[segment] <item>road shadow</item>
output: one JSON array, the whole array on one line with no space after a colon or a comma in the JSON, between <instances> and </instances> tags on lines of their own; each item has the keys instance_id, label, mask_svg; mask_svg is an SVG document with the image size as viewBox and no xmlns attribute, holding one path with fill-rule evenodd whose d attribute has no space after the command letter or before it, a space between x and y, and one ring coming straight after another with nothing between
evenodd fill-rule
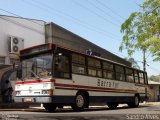
<instances>
[{"instance_id":1,"label":"road shadow","mask_svg":"<svg viewBox=\"0 0 160 120\"><path fill-rule=\"evenodd\" d=\"M118 107L115 109L109 109L106 105L105 107L101 106L103 107L93 107L87 108L82 111L75 111L70 108L62 108L64 109L59 108L54 111L55 112L48 112L47 110L43 109L33 109L25 110L25 109L22 111L29 112L36 112L51 113L73 113L80 112L78 113L82 112L86 112L99 111L111 111L120 110L127 109L125 110L130 109L138 109L136 108L129 108L128 106ZM146 105L142 105L144 106L139 106L139 108L145 108L150 107Z\"/></svg>"}]
</instances>

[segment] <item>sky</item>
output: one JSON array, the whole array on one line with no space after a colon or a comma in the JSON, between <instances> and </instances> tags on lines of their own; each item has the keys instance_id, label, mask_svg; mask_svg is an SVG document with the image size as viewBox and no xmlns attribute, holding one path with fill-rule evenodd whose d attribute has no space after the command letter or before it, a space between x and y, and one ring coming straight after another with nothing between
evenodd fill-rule
<instances>
[{"instance_id":1,"label":"sky","mask_svg":"<svg viewBox=\"0 0 160 120\"><path fill-rule=\"evenodd\" d=\"M119 47L121 43L123 35L120 31L120 27L123 22L128 18L131 13L140 10L139 5L145 1L143 0L0 0L0 15L18 16L17 15L22 17L27 18L42 20L48 22L53 22L78 35L99 46L123 58L128 57L126 50L124 50L121 52L119 51ZM160 66L159 62L153 62L153 57L149 54L147 54L147 64L146 69L149 76L154 75L160 75L160 70L157 70ZM137 51L133 56L133 57L138 63L141 69L143 69L142 60L143 60L141 51ZM15 14L15 15L2 11L2 9Z\"/></svg>"}]
</instances>

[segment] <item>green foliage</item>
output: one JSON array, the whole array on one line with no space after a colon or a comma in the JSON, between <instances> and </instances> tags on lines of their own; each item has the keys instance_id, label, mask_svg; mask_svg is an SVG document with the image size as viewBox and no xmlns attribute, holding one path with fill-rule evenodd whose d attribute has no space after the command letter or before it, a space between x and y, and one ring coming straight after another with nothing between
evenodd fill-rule
<instances>
[{"instance_id":1,"label":"green foliage","mask_svg":"<svg viewBox=\"0 0 160 120\"><path fill-rule=\"evenodd\" d=\"M155 76L153 75L149 77L149 81L150 80L158 82L160 81L160 75Z\"/></svg>"},{"instance_id":2,"label":"green foliage","mask_svg":"<svg viewBox=\"0 0 160 120\"><path fill-rule=\"evenodd\" d=\"M121 26L121 32L124 33L123 39L119 48L120 52L121 51L125 49L128 51L128 55L131 56L135 51L136 50L147 51L151 52L155 59L153 60L160 60L160 0L146 0L141 6L141 10L138 12L133 12L129 17Z\"/></svg>"},{"instance_id":3,"label":"green foliage","mask_svg":"<svg viewBox=\"0 0 160 120\"><path fill-rule=\"evenodd\" d=\"M133 68L140 69L140 67L137 62L137 60L136 62L134 58L125 58L125 60L129 61L132 65Z\"/></svg>"}]
</instances>

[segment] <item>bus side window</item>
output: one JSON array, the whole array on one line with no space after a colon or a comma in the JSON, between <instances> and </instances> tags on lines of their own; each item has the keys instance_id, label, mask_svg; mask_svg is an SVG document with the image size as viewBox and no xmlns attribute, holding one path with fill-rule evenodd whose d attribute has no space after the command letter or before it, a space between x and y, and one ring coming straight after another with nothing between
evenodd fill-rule
<instances>
[{"instance_id":1,"label":"bus side window","mask_svg":"<svg viewBox=\"0 0 160 120\"><path fill-rule=\"evenodd\" d=\"M84 56L77 54L73 53L72 56L72 71L73 73L82 74L86 74L86 70L85 61L85 56Z\"/></svg>"},{"instance_id":2,"label":"bus side window","mask_svg":"<svg viewBox=\"0 0 160 120\"><path fill-rule=\"evenodd\" d=\"M136 70L134 70L134 73L135 83L139 83L138 71Z\"/></svg>"},{"instance_id":3,"label":"bus side window","mask_svg":"<svg viewBox=\"0 0 160 120\"><path fill-rule=\"evenodd\" d=\"M116 76L116 80L125 81L124 67L117 65L115 65Z\"/></svg>"},{"instance_id":4,"label":"bus side window","mask_svg":"<svg viewBox=\"0 0 160 120\"><path fill-rule=\"evenodd\" d=\"M114 71L113 64L108 62L103 61L102 63L103 73L103 77L105 78L114 79Z\"/></svg>"},{"instance_id":5,"label":"bus side window","mask_svg":"<svg viewBox=\"0 0 160 120\"><path fill-rule=\"evenodd\" d=\"M139 72L139 75L140 83L144 84L144 77L143 72Z\"/></svg>"},{"instance_id":6,"label":"bus side window","mask_svg":"<svg viewBox=\"0 0 160 120\"><path fill-rule=\"evenodd\" d=\"M64 78L70 78L70 68L69 61L69 57L62 55L57 55L56 58L54 68L55 66L54 71L54 73L55 77Z\"/></svg>"},{"instance_id":7,"label":"bus side window","mask_svg":"<svg viewBox=\"0 0 160 120\"><path fill-rule=\"evenodd\" d=\"M88 75L91 76L98 77L102 77L101 63L101 61L93 58L88 57L87 59L88 69Z\"/></svg>"},{"instance_id":8,"label":"bus side window","mask_svg":"<svg viewBox=\"0 0 160 120\"><path fill-rule=\"evenodd\" d=\"M134 82L133 75L133 70L131 69L126 68L126 78L127 82Z\"/></svg>"}]
</instances>

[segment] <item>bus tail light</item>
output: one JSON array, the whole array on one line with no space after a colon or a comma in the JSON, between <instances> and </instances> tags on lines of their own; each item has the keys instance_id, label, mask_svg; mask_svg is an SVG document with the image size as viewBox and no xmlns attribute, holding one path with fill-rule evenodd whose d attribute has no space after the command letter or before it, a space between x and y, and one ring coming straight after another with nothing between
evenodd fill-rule
<instances>
[{"instance_id":1,"label":"bus tail light","mask_svg":"<svg viewBox=\"0 0 160 120\"><path fill-rule=\"evenodd\" d=\"M48 94L51 95L53 95L53 90L48 90Z\"/></svg>"}]
</instances>

